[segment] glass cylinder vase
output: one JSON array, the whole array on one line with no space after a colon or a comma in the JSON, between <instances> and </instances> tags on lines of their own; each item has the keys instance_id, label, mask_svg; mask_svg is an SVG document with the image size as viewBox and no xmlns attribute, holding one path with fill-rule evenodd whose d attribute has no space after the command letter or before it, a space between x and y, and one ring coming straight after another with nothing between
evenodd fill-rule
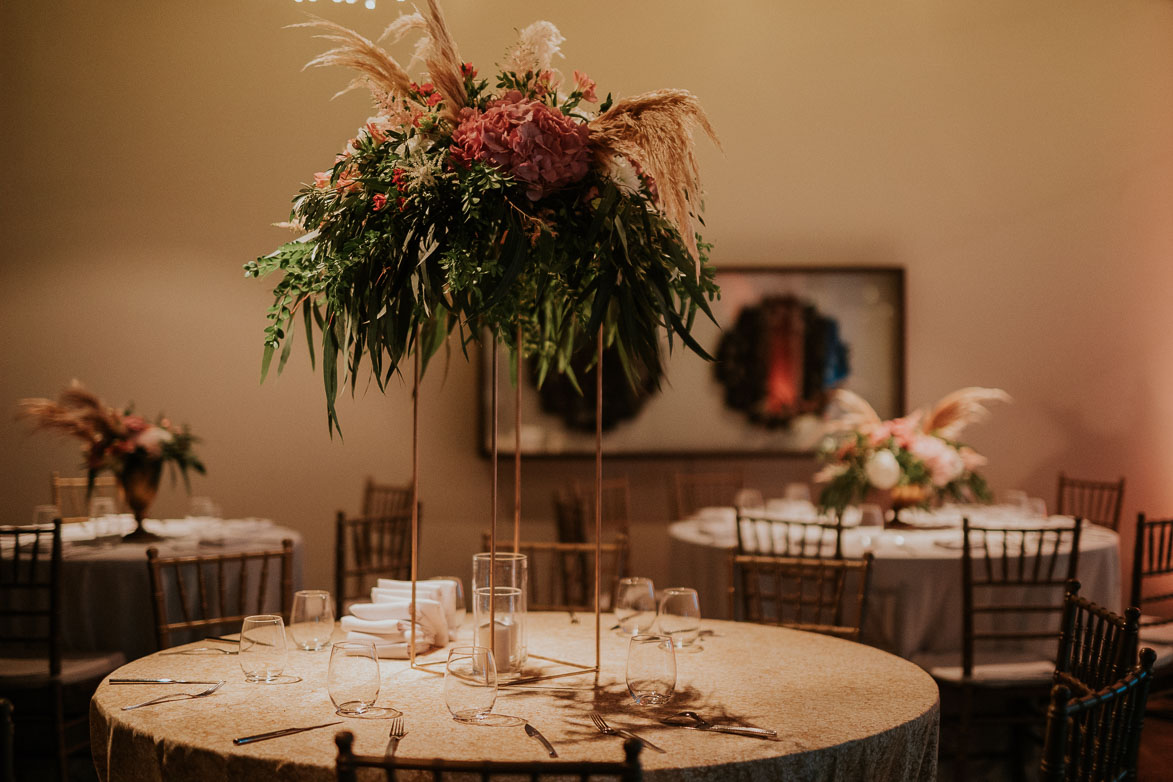
<instances>
[{"instance_id":1,"label":"glass cylinder vase","mask_svg":"<svg viewBox=\"0 0 1173 782\"><path fill-rule=\"evenodd\" d=\"M493 573L493 587L519 590L520 596L511 609L516 615L515 631L518 635L519 653L517 659L517 669L506 668L507 663L501 658L497 659L498 670L503 673L520 669L528 657L527 623L525 619L528 603L528 558L525 554L499 551L494 554L486 552L474 554L473 562L474 628L488 623L489 603L483 602L484 619L475 613L481 603L477 597L478 590L490 588L490 572Z\"/></svg>"},{"instance_id":2,"label":"glass cylinder vase","mask_svg":"<svg viewBox=\"0 0 1173 782\"><path fill-rule=\"evenodd\" d=\"M474 622L475 632L474 641L477 646L491 648L499 674L520 673L526 659L525 637L526 615L523 591L515 587L505 586L483 587L474 589ZM492 627L490 630L490 615L492 611Z\"/></svg>"}]
</instances>

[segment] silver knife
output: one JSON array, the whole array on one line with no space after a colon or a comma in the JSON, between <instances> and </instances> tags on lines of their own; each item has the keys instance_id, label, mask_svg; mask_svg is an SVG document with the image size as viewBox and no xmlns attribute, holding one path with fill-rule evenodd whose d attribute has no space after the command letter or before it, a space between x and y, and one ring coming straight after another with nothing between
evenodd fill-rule
<instances>
[{"instance_id":1,"label":"silver knife","mask_svg":"<svg viewBox=\"0 0 1173 782\"><path fill-rule=\"evenodd\" d=\"M616 735L636 740L640 742L644 745L653 750L667 755L667 751L661 748L644 738L626 729L617 729L615 731Z\"/></svg>"},{"instance_id":2,"label":"silver knife","mask_svg":"<svg viewBox=\"0 0 1173 782\"><path fill-rule=\"evenodd\" d=\"M333 721L335 722L326 723L319 725L304 727L288 728L255 735L251 736L241 737L233 739L233 744L238 746L249 743L271 739L334 725L341 724L343 721Z\"/></svg>"},{"instance_id":3,"label":"silver knife","mask_svg":"<svg viewBox=\"0 0 1173 782\"><path fill-rule=\"evenodd\" d=\"M139 684L217 684L218 681L191 680L166 678L142 679L110 678L107 683L114 685Z\"/></svg>"},{"instance_id":4,"label":"silver knife","mask_svg":"<svg viewBox=\"0 0 1173 782\"><path fill-rule=\"evenodd\" d=\"M660 721L664 724L691 729L723 733L775 740L777 735L775 731L767 729L745 726L708 725L703 727L695 724L684 724L673 721L669 718Z\"/></svg>"},{"instance_id":5,"label":"silver knife","mask_svg":"<svg viewBox=\"0 0 1173 782\"><path fill-rule=\"evenodd\" d=\"M555 750L548 740L532 725L526 721L525 726L525 730L528 735L539 740L548 752L551 758L556 758L558 756Z\"/></svg>"}]
</instances>

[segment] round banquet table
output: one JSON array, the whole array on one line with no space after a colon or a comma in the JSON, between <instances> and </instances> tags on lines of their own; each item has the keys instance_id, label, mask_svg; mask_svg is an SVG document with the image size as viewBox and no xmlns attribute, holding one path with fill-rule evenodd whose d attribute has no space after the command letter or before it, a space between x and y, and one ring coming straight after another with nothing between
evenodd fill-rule
<instances>
[{"instance_id":1,"label":"round banquet table","mask_svg":"<svg viewBox=\"0 0 1173 782\"><path fill-rule=\"evenodd\" d=\"M961 541L960 518L950 528L928 528L950 520L927 513L910 515L927 528L899 530L857 527L843 530L843 556L856 559L869 550L874 556L867 610L861 640L908 658L961 653ZM729 556L736 544L732 508L726 516L713 510L703 516L670 524L670 585L697 588L703 616L729 618ZM1080 595L1114 610L1121 610L1121 575L1117 533L1086 522L1082 531L1077 575L1082 585ZM1070 518L1034 519L1010 516L1007 526L1070 525Z\"/></svg>"},{"instance_id":2,"label":"round banquet table","mask_svg":"<svg viewBox=\"0 0 1173 782\"><path fill-rule=\"evenodd\" d=\"M151 543L124 543L116 536L134 529L133 518L123 517L100 529L94 521L63 525L62 568L62 641L66 651L122 651L129 660L157 650L147 565L146 550L154 545L162 556L219 555L280 548L283 538L294 542L293 589L300 589L303 551L301 533L263 519L242 519L213 522L183 519L144 521L147 530L163 536L163 540ZM272 610L279 610L279 574L274 567L267 594L273 598ZM173 619L180 619L172 583L168 582L168 608L175 608Z\"/></svg>"},{"instance_id":3,"label":"round banquet table","mask_svg":"<svg viewBox=\"0 0 1173 782\"><path fill-rule=\"evenodd\" d=\"M552 743L563 760L622 760L622 739L596 732L588 716L595 709L614 726L634 730L667 751L664 755L645 748L640 757L647 780L887 779L934 780L936 776L939 711L937 686L921 668L883 651L835 638L781 628L720 621L704 621L703 650L679 652L677 689L670 703L660 707L638 707L630 700L624 681L627 639L607 631L614 617L604 613L599 688L592 688L593 673L500 690L494 711L531 721ZM91 702L91 748L102 780L334 780L335 734L342 729L353 731L358 754L383 755L390 727L387 719L347 719L335 715L326 684L329 652L290 651L284 673L300 680L285 684L246 684L234 655L154 655L129 663L112 676L127 678L162 677L228 681L214 695L124 711L120 708L169 692L203 690L201 685L100 685ZM406 660L380 660L382 688L376 705L401 709L408 733L398 747L398 757L520 761L548 759L544 749L520 727L470 726L453 721L444 705L441 675L411 668ZM594 654L593 616L573 625L566 613L529 614L529 653L589 664ZM739 722L777 730L777 741L698 731L660 724L659 720L688 708L716 721ZM231 739L289 727L319 725L337 720L342 724L237 747ZM420 659L444 660L443 648Z\"/></svg>"}]
</instances>

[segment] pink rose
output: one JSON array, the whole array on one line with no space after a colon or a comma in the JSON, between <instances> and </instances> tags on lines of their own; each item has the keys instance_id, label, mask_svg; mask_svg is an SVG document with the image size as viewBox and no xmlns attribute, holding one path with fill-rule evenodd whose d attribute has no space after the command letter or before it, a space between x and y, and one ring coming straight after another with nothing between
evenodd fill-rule
<instances>
[{"instance_id":1,"label":"pink rose","mask_svg":"<svg viewBox=\"0 0 1173 782\"><path fill-rule=\"evenodd\" d=\"M913 440L908 449L911 454L923 462L930 473L933 484L939 488L961 477L965 470L961 454L954 448L939 438L929 435L920 435Z\"/></svg>"},{"instance_id":2,"label":"pink rose","mask_svg":"<svg viewBox=\"0 0 1173 782\"><path fill-rule=\"evenodd\" d=\"M518 90L512 90L503 98L492 102L484 112L466 108L462 110L460 123L452 137L451 156L458 164L467 165L474 161L482 162L505 171L527 186L527 197L535 202L551 192L582 179L589 171L588 129L584 125L537 101L525 98Z\"/></svg>"},{"instance_id":3,"label":"pink rose","mask_svg":"<svg viewBox=\"0 0 1173 782\"><path fill-rule=\"evenodd\" d=\"M387 196L381 193L376 193L372 198L372 206L374 211L380 211L385 208L387 201Z\"/></svg>"},{"instance_id":4,"label":"pink rose","mask_svg":"<svg viewBox=\"0 0 1173 782\"><path fill-rule=\"evenodd\" d=\"M318 172L314 174L314 187L320 189L328 189L330 186L330 172Z\"/></svg>"}]
</instances>

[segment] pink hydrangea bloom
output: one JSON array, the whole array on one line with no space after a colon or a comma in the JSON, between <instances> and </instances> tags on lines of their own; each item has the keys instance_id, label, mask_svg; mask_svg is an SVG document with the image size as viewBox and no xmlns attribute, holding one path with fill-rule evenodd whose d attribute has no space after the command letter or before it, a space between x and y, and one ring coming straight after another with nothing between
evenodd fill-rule
<instances>
[{"instance_id":1,"label":"pink hydrangea bloom","mask_svg":"<svg viewBox=\"0 0 1173 782\"><path fill-rule=\"evenodd\" d=\"M506 172L527 185L526 193L530 200L536 201L551 192L582 179L589 171L588 132L586 126L537 101L525 98L519 91L513 90L501 99L492 102L484 112L465 108L461 113L461 122L453 135L451 155L456 162L466 165L474 161L484 162Z\"/></svg>"}]
</instances>

